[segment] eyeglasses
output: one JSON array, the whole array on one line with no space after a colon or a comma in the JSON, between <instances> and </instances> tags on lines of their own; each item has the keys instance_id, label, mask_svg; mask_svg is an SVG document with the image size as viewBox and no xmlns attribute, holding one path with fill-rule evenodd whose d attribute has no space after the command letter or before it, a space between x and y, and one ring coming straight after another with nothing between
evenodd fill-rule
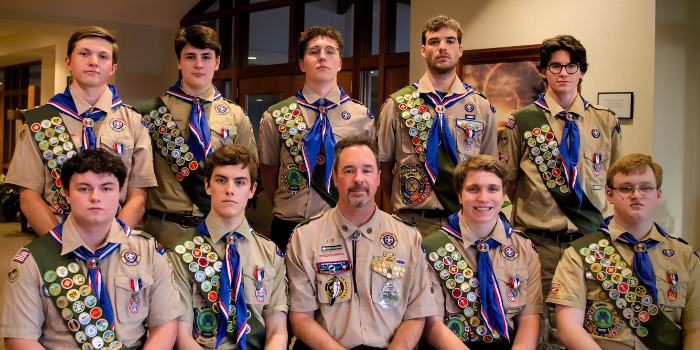
<instances>
[{"instance_id":1,"label":"eyeglasses","mask_svg":"<svg viewBox=\"0 0 700 350\"><path fill-rule=\"evenodd\" d=\"M553 63L548 65L550 72L554 74L558 74L562 72L562 67L565 67L566 71L568 74L572 74L576 73L579 69L579 64L570 63L564 66L558 63Z\"/></svg>"},{"instance_id":2,"label":"eyeglasses","mask_svg":"<svg viewBox=\"0 0 700 350\"><path fill-rule=\"evenodd\" d=\"M324 48L323 49L317 46L315 46L306 49L307 54L314 57L319 57L322 51L324 51L326 56L333 57L339 54L339 49L335 47L329 46L328 46Z\"/></svg>"},{"instance_id":3,"label":"eyeglasses","mask_svg":"<svg viewBox=\"0 0 700 350\"><path fill-rule=\"evenodd\" d=\"M635 187L629 186L625 186L621 187L611 187L611 189L617 190L621 193L626 194L633 194L635 190L639 191L642 194L649 194L653 193L653 191L657 189L656 187L646 186Z\"/></svg>"}]
</instances>

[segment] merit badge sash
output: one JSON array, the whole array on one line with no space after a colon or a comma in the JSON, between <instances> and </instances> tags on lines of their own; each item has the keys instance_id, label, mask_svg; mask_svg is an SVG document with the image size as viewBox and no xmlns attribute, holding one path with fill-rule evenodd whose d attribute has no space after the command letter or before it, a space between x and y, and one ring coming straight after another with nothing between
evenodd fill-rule
<instances>
[{"instance_id":1,"label":"merit badge sash","mask_svg":"<svg viewBox=\"0 0 700 350\"><path fill-rule=\"evenodd\" d=\"M60 177L62 164L77 153L77 151L63 120L56 109L47 105L22 112L24 118L29 128L44 163L54 180L52 188L53 193L52 204L53 209L60 214L67 215L70 209L69 205L65 199L63 185Z\"/></svg>"},{"instance_id":2,"label":"merit badge sash","mask_svg":"<svg viewBox=\"0 0 700 350\"><path fill-rule=\"evenodd\" d=\"M27 249L35 256L40 256L42 259L35 259L44 283L44 295L51 298L53 305L57 308L67 327L72 333L78 347L84 349L101 349L127 349L117 338L115 333L104 315L93 289L88 282L88 277L81 273L81 268L73 254L61 255L61 246L55 242L51 235L47 234L27 245Z\"/></svg>"},{"instance_id":3,"label":"merit badge sash","mask_svg":"<svg viewBox=\"0 0 700 350\"><path fill-rule=\"evenodd\" d=\"M592 277L600 284L610 299L609 301L597 301L588 305L587 314L584 325L587 331L591 334L603 337L612 338L618 334L622 327L622 319L624 318L638 338L645 346L651 349L670 349L683 348L683 332L664 314L659 312L659 305L655 303L647 288L640 284L641 279L634 271L631 265L626 262L611 243L609 235L601 231L595 231L571 243L571 245L580 255Z\"/></svg>"},{"instance_id":4,"label":"merit badge sash","mask_svg":"<svg viewBox=\"0 0 700 350\"><path fill-rule=\"evenodd\" d=\"M211 205L211 199L206 193L204 183L205 173L195 158L176 123L167 107L159 96L140 105L137 109L142 115L142 124L148 128L155 147L154 152L161 155L170 167L174 175L189 198L205 215L209 213Z\"/></svg>"},{"instance_id":5,"label":"merit badge sash","mask_svg":"<svg viewBox=\"0 0 700 350\"><path fill-rule=\"evenodd\" d=\"M196 229L192 228L171 246L180 259L181 263L186 266L189 273L190 280L196 282L208 309L200 310L195 322L202 332L210 332L215 341L218 327L218 319L219 307L217 303L221 270L223 265L222 257L218 255L202 235ZM263 350L265 343L265 327L257 318L253 317L248 303L246 337L246 348L253 350ZM233 342L237 340L235 323L236 315L235 304L231 303L229 307L229 318L227 330ZM264 272L256 271L257 277L261 283Z\"/></svg>"},{"instance_id":6,"label":"merit badge sash","mask_svg":"<svg viewBox=\"0 0 700 350\"><path fill-rule=\"evenodd\" d=\"M528 144L528 158L536 164L541 179L564 214L574 223L581 233L585 234L596 231L603 220L602 214L590 201L583 191L579 208L579 200L570 190L566 182L561 155L559 149L559 144L544 112L533 104L513 113L513 117L522 134L523 140Z\"/></svg>"},{"instance_id":7,"label":"merit badge sash","mask_svg":"<svg viewBox=\"0 0 700 350\"><path fill-rule=\"evenodd\" d=\"M479 281L476 270L472 269L447 236L446 225L441 229L423 239L426 256L432 267L440 276L444 290L448 292L462 311L462 314L450 314L446 313L443 321L446 325L462 342L467 343L477 341L479 336L485 342L509 342L497 332L491 332L479 315L482 307L478 291ZM513 339L515 333L513 329L508 329Z\"/></svg>"},{"instance_id":8,"label":"merit badge sash","mask_svg":"<svg viewBox=\"0 0 700 350\"><path fill-rule=\"evenodd\" d=\"M427 103L417 90L418 83L414 83L398 91L390 96L401 119L420 161L418 164L410 163L401 167L400 179L401 201L407 205L417 205L423 202L433 190L444 210L450 214L459 211L459 201L455 192L452 177L455 167L444 147L438 147L437 155L438 161L438 175L433 186L426 170L426 156L428 145L429 134L436 117L430 113Z\"/></svg>"},{"instance_id":9,"label":"merit badge sash","mask_svg":"<svg viewBox=\"0 0 700 350\"><path fill-rule=\"evenodd\" d=\"M286 192L291 195L295 195L309 186L309 182L307 179L307 170L304 161L302 149L304 141L309 133L311 126L307 122L297 100L296 96L292 96L279 103L274 105L269 108L272 117L278 126L278 130L283 144L285 144L294 162L283 166L281 177L281 182ZM336 206L338 197L337 188L331 183L330 187L331 193L326 190L324 167L315 167L310 183L311 187L332 207ZM315 160L316 165L325 166L326 158L320 151Z\"/></svg>"}]
</instances>

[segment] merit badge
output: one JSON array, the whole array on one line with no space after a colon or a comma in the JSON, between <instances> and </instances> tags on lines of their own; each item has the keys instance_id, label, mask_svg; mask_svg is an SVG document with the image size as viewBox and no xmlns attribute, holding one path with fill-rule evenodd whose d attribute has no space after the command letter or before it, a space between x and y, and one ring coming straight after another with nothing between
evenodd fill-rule
<instances>
[{"instance_id":1,"label":"merit badge","mask_svg":"<svg viewBox=\"0 0 700 350\"><path fill-rule=\"evenodd\" d=\"M111 128L115 131L120 132L124 130L125 130L126 126L123 120L116 118L115 118L111 120L109 124Z\"/></svg>"},{"instance_id":2,"label":"merit badge","mask_svg":"<svg viewBox=\"0 0 700 350\"><path fill-rule=\"evenodd\" d=\"M267 299L267 292L268 294L267 288L265 285L261 285L260 287L255 290L255 298L257 302L262 303L266 301Z\"/></svg>"},{"instance_id":3,"label":"merit badge","mask_svg":"<svg viewBox=\"0 0 700 350\"><path fill-rule=\"evenodd\" d=\"M123 263L129 266L133 266L137 265L140 261L140 255L137 250L131 249L126 249L121 251L121 259Z\"/></svg>"},{"instance_id":4,"label":"merit badge","mask_svg":"<svg viewBox=\"0 0 700 350\"><path fill-rule=\"evenodd\" d=\"M396 237L397 236L392 233L388 232L384 232L380 237L381 243L384 247L388 249L392 249L396 247L398 241Z\"/></svg>"},{"instance_id":5,"label":"merit badge","mask_svg":"<svg viewBox=\"0 0 700 350\"><path fill-rule=\"evenodd\" d=\"M351 114L349 112L345 111L344 110L341 114L342 119L347 120L349 120L351 118Z\"/></svg>"},{"instance_id":6,"label":"merit badge","mask_svg":"<svg viewBox=\"0 0 700 350\"><path fill-rule=\"evenodd\" d=\"M17 266L12 266L8 274L8 279L10 282L14 282L18 277L19 273L19 270Z\"/></svg>"},{"instance_id":7,"label":"merit badge","mask_svg":"<svg viewBox=\"0 0 700 350\"><path fill-rule=\"evenodd\" d=\"M68 273L67 267L61 266L56 269L56 274L57 272L58 277L66 277Z\"/></svg>"},{"instance_id":8,"label":"merit badge","mask_svg":"<svg viewBox=\"0 0 700 350\"><path fill-rule=\"evenodd\" d=\"M218 104L215 106L216 112L222 115L226 115L228 113L229 109L228 107L222 104Z\"/></svg>"},{"instance_id":9,"label":"merit badge","mask_svg":"<svg viewBox=\"0 0 700 350\"><path fill-rule=\"evenodd\" d=\"M502 256L506 259L511 261L516 259L518 255L518 253L514 246L508 245L504 245L506 246L502 246Z\"/></svg>"}]
</instances>

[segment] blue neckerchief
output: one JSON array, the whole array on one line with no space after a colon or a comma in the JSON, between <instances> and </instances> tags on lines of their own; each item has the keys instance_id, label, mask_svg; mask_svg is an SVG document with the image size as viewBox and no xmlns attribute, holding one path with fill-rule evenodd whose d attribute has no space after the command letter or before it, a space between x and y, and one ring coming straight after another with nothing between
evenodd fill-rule
<instances>
[{"instance_id":1,"label":"blue neckerchief","mask_svg":"<svg viewBox=\"0 0 700 350\"><path fill-rule=\"evenodd\" d=\"M236 345L237 349L246 350L246 344L247 308L246 305L242 280L240 256L236 245L228 242L229 234L239 240L245 239L243 235L236 232L229 232L221 238L226 244L226 251L220 277L219 296L218 304L220 309L216 340L216 350L227 333L228 322L231 309L230 306L230 299L233 298L235 302L236 318ZM204 236L210 237L205 220L200 225L194 228Z\"/></svg>"},{"instance_id":2,"label":"blue neckerchief","mask_svg":"<svg viewBox=\"0 0 700 350\"><path fill-rule=\"evenodd\" d=\"M114 330L114 314L104 282L103 276L99 266L93 267L88 263L89 269L89 284L100 304L103 313L109 324L111 329ZM101 261L107 257L119 248L122 245L118 243L110 243L96 250L94 254L83 246L77 248L73 252L77 259L87 263L89 259L96 258ZM59 245L63 246L62 232L64 221L48 232L51 236ZM128 238L131 234L131 229L121 220L117 218L117 220Z\"/></svg>"},{"instance_id":3,"label":"blue neckerchief","mask_svg":"<svg viewBox=\"0 0 700 350\"><path fill-rule=\"evenodd\" d=\"M96 108L88 110L82 114L78 114L76 106L69 88L67 86L63 93L54 95L47 103L49 105L55 108L60 112L69 116L79 121L83 122L82 142L81 151L88 149L93 149L96 147L95 134L93 129L93 125L88 123L87 118L91 119L96 122L103 116L107 113L106 112ZM112 94L112 103L111 108L113 109L123 104L114 85L109 84L108 87Z\"/></svg>"},{"instance_id":4,"label":"blue neckerchief","mask_svg":"<svg viewBox=\"0 0 700 350\"><path fill-rule=\"evenodd\" d=\"M641 252L634 251L633 270L640 278L642 284L646 286L654 299L655 302L658 303L658 291L656 285L653 265L647 251ZM638 241L632 234L625 232L618 237L618 241L633 246L640 243L646 244L647 248L650 249L661 243L650 238L643 241ZM598 230L610 236L608 227L613 216L611 215L603 220ZM657 229L664 237L668 237L668 235L658 224L654 223Z\"/></svg>"},{"instance_id":5,"label":"blue neckerchief","mask_svg":"<svg viewBox=\"0 0 700 350\"><path fill-rule=\"evenodd\" d=\"M321 98L314 103L309 103L305 98L301 89L295 95L298 104L315 111L319 113L319 117L315 120L303 142L302 153L303 161L306 168L307 183L311 184L312 173L316 164L316 160L320 150L322 144L325 152L325 174L324 185L329 195L331 191L331 176L334 159L334 149L336 143L327 113L338 105L326 99L321 104ZM339 85L340 92L340 105L351 99Z\"/></svg>"},{"instance_id":6,"label":"blue neckerchief","mask_svg":"<svg viewBox=\"0 0 700 350\"><path fill-rule=\"evenodd\" d=\"M212 150L210 130L204 106L206 104L221 98L220 92L213 86L215 92L212 101L208 101L194 96L189 95L183 91L178 80L175 85L169 88L166 94L188 103L192 104L189 120L189 127L191 134L188 141L188 145L198 162L206 158L211 155Z\"/></svg>"}]
</instances>

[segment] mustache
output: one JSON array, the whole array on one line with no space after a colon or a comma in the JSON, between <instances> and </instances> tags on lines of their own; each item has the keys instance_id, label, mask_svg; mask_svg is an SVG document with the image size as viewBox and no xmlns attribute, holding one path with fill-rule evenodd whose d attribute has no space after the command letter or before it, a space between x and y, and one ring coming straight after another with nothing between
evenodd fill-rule
<instances>
[{"instance_id":1,"label":"mustache","mask_svg":"<svg viewBox=\"0 0 700 350\"><path fill-rule=\"evenodd\" d=\"M362 190L368 192L369 192L369 187L364 186L360 185L355 185L357 186L350 187L348 190L348 192L353 191Z\"/></svg>"}]
</instances>

